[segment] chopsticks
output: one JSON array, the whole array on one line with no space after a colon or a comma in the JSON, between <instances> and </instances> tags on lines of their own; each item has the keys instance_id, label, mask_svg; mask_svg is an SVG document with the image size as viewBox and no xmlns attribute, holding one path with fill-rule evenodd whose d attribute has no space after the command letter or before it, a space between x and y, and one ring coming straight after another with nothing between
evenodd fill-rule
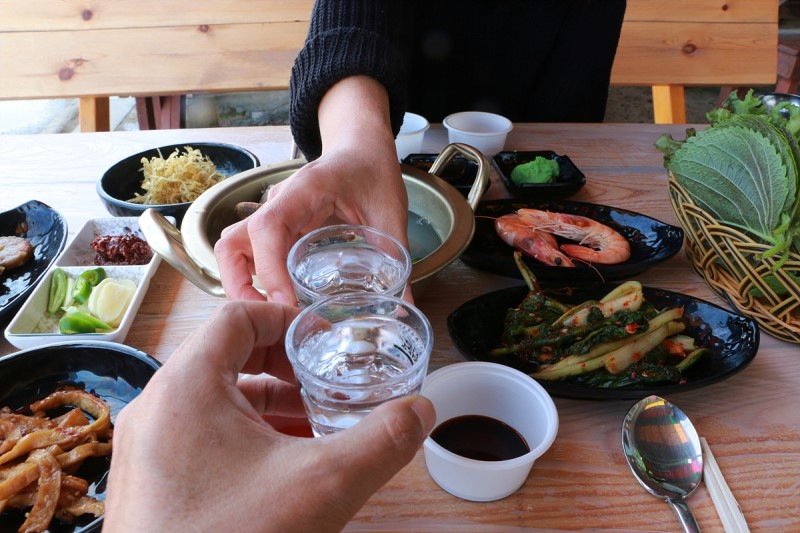
<instances>
[{"instance_id":1,"label":"chopsticks","mask_svg":"<svg viewBox=\"0 0 800 533\"><path fill-rule=\"evenodd\" d=\"M708 444L704 437L699 437L704 455L704 477L706 485L726 533L749 533L749 528L742 512L734 496L728 486L719 468Z\"/></svg>"}]
</instances>

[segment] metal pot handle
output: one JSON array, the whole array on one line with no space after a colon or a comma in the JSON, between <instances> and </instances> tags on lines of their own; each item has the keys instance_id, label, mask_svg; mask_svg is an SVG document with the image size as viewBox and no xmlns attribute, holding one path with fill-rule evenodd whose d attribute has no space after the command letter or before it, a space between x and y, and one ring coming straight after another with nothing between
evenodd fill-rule
<instances>
[{"instance_id":1,"label":"metal pot handle","mask_svg":"<svg viewBox=\"0 0 800 533\"><path fill-rule=\"evenodd\" d=\"M477 208L478 204L489 182L489 166L488 162L481 152L471 146L461 143L453 143L445 147L436 159L430 168L429 173L437 176L455 156L459 153L468 159L474 161L478 166L478 170L474 181L467 196L467 201L474 212Z\"/></svg>"},{"instance_id":2,"label":"metal pot handle","mask_svg":"<svg viewBox=\"0 0 800 533\"><path fill-rule=\"evenodd\" d=\"M206 273L189 255L186 251L180 231L162 215L154 209L148 209L138 218L139 226L151 248L192 283L209 294L219 297L225 297L224 290L220 281Z\"/></svg>"}]
</instances>

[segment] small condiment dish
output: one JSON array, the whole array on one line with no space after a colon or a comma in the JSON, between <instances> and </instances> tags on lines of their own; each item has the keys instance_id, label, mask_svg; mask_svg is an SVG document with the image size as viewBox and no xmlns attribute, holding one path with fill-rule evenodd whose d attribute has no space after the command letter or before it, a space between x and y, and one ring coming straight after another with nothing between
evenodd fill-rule
<instances>
[{"instance_id":1,"label":"small condiment dish","mask_svg":"<svg viewBox=\"0 0 800 533\"><path fill-rule=\"evenodd\" d=\"M559 155L552 151L503 151L495 155L492 160L508 191L513 197L540 200L549 200L569 197L577 193L585 184L586 180L585 176L576 166L567 155ZM559 172L550 183L525 183L519 184L513 181L512 174L516 167L535 161L538 156L557 162L559 167Z\"/></svg>"},{"instance_id":2,"label":"small condiment dish","mask_svg":"<svg viewBox=\"0 0 800 533\"><path fill-rule=\"evenodd\" d=\"M507 135L513 128L512 122L505 117L492 113L477 111L466 111L452 114L444 118L443 123L448 132L448 139L450 143L462 143L474 147L489 158L504 148Z\"/></svg>"},{"instance_id":3,"label":"small condiment dish","mask_svg":"<svg viewBox=\"0 0 800 533\"><path fill-rule=\"evenodd\" d=\"M54 263L59 266L97 266L94 260L96 255L92 245L93 241L98 237L106 236L132 234L146 241L138 225L138 217L106 217L90 219L84 224ZM166 217L174 225L175 217ZM150 261L156 261L158 257L154 253Z\"/></svg>"},{"instance_id":4,"label":"small condiment dish","mask_svg":"<svg viewBox=\"0 0 800 533\"><path fill-rule=\"evenodd\" d=\"M424 454L427 468L434 481L446 491L462 499L474 501L492 501L506 497L518 490L525 482L536 459L547 451L555 439L558 428L558 414L553 400L540 384L529 376L508 366L487 362L464 362L446 366L429 374L423 384L421 393L433 402L438 417L431 435L435 436L439 427L444 423L458 417L473 415L491 418L513 428L524 440L529 451L514 458L503 460L476 460L454 453L429 436L424 443Z\"/></svg>"},{"instance_id":5,"label":"small condiment dish","mask_svg":"<svg viewBox=\"0 0 800 533\"><path fill-rule=\"evenodd\" d=\"M477 163L460 155L456 155L444 168L438 175L438 176L458 190L463 196L467 197L473 186L478 172L478 167ZM429 172L434 162L437 158L439 154L427 153L414 153L409 155L402 160L403 165L404 163L424 171ZM485 193L491 183L488 180L483 191Z\"/></svg>"}]
</instances>

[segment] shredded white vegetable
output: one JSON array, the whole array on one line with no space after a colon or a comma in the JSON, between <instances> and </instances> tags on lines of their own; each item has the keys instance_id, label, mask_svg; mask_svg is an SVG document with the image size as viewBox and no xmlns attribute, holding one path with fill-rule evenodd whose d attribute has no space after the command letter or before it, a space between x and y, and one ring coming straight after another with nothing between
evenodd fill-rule
<instances>
[{"instance_id":1,"label":"shredded white vegetable","mask_svg":"<svg viewBox=\"0 0 800 533\"><path fill-rule=\"evenodd\" d=\"M141 159L144 178L141 184L142 189L146 191L144 195L135 192L135 197L127 201L138 204L151 205L173 204L193 201L203 192L226 177L217 171L213 162L199 150L185 145L183 154L178 148L164 160L159 150L159 157Z\"/></svg>"}]
</instances>

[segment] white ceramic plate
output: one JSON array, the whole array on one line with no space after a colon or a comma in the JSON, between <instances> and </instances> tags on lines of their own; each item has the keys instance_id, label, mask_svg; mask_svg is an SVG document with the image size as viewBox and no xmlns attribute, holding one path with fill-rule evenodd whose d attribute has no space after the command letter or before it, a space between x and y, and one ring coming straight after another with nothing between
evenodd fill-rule
<instances>
[{"instance_id":1,"label":"white ceramic plate","mask_svg":"<svg viewBox=\"0 0 800 533\"><path fill-rule=\"evenodd\" d=\"M57 259L55 264L61 266L87 266L94 265L94 258L95 254L91 246L93 241L97 237L107 235L120 235L128 233L132 233L140 238L145 239L139 227L138 217L110 217L88 220L68 245L64 251ZM171 216L167 218L174 224L174 220Z\"/></svg>"},{"instance_id":2,"label":"white ceramic plate","mask_svg":"<svg viewBox=\"0 0 800 533\"><path fill-rule=\"evenodd\" d=\"M54 268L62 268L70 277L75 278L86 270L97 268L93 261L94 255L91 245L94 238L101 235L113 235L131 232L142 237L136 217L96 218L87 222L58 258L42 280L9 324L4 333L7 340L16 347L22 349L30 348L52 343L70 341L103 341L123 343L132 325L150 282L162 259L156 253L146 265L124 266L102 266L106 271L107 277L131 279L137 286L133 299L117 329L104 333L74 334L60 334L58 326L58 321L62 315L50 316L46 313L49 294L50 281Z\"/></svg>"}]
</instances>

